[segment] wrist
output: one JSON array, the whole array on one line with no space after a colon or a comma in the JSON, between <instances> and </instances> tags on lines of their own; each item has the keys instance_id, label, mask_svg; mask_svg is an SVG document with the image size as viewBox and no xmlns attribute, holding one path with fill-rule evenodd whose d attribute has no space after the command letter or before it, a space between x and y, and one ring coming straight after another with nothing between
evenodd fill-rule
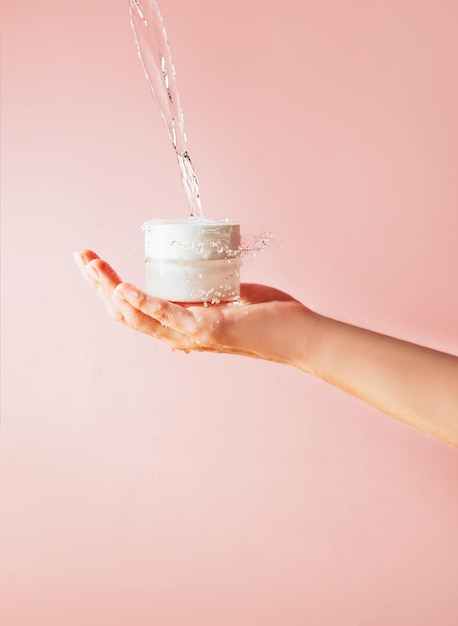
<instances>
[{"instance_id":1,"label":"wrist","mask_svg":"<svg viewBox=\"0 0 458 626\"><path fill-rule=\"evenodd\" d=\"M299 369L308 373L315 374L316 366L318 359L319 347L323 340L324 329L326 318L303 306L303 310L300 313L298 321L299 326L296 331L296 338L299 337L299 340L295 342L295 346L294 365Z\"/></svg>"}]
</instances>

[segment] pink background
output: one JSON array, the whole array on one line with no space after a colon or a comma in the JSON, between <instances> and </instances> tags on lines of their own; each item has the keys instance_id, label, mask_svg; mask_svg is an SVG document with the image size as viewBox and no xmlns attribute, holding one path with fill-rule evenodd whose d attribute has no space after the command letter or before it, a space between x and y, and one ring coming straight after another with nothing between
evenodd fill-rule
<instances>
[{"instance_id":1,"label":"pink background","mask_svg":"<svg viewBox=\"0 0 458 626\"><path fill-rule=\"evenodd\" d=\"M458 451L408 428L315 379L287 367L228 356L174 353L166 346L111 321L74 266L71 251L89 246L112 262L125 279L143 285L141 222L148 218L187 215L175 159L137 60L129 24L127 0L25 1L2 3L2 428L0 432L0 621L6 626L126 626L304 626L455 625L458 621ZM272 284L288 291L321 313L458 354L458 87L458 4L453 0L260 1L163 0L161 6L169 33L193 160L201 180L204 205L208 217L240 219L245 234L271 229L279 241L269 252L244 267L244 279Z\"/></svg>"}]
</instances>

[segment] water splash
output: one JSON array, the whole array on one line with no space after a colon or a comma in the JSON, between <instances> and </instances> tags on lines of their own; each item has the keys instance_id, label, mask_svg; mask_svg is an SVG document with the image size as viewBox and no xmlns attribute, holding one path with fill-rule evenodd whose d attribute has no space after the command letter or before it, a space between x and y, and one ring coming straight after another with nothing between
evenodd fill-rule
<instances>
[{"instance_id":1,"label":"water splash","mask_svg":"<svg viewBox=\"0 0 458 626\"><path fill-rule=\"evenodd\" d=\"M204 243L200 241L187 243L177 240L170 241L172 245L184 250L192 251L203 258L208 255L208 249L214 248L217 254L226 259L233 259L238 258L242 260L249 258L253 259L264 252L274 243L279 243L276 237L271 231L265 231L255 235L243 235L240 245L236 248L232 248L226 243L218 239ZM148 222L143 225L143 230L148 231L149 227Z\"/></svg>"},{"instance_id":2,"label":"water splash","mask_svg":"<svg viewBox=\"0 0 458 626\"><path fill-rule=\"evenodd\" d=\"M223 255L227 258L238 258L242 259L251 258L253 259L262 253L271 246L271 244L277 240L274 234L268 231L264 231L256 235L243 235L241 243L236 249L232 249L226 244L218 240L211 242L210 246L215 247L218 255Z\"/></svg>"},{"instance_id":3,"label":"water splash","mask_svg":"<svg viewBox=\"0 0 458 626\"><path fill-rule=\"evenodd\" d=\"M176 154L190 211L191 217L202 216L202 209L198 178L191 161L187 146L187 139L184 126L184 119L176 82L176 74L172 59L166 31L164 25L162 16L155 0L129 0L130 18L138 54L141 63L153 97L160 111L161 116Z\"/></svg>"}]
</instances>

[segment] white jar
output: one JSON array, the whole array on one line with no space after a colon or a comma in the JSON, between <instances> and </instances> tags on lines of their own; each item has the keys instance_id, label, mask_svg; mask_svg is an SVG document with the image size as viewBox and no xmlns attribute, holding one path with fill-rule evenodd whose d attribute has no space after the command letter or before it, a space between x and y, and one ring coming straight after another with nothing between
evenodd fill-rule
<instances>
[{"instance_id":1,"label":"white jar","mask_svg":"<svg viewBox=\"0 0 458 626\"><path fill-rule=\"evenodd\" d=\"M228 220L214 221L199 217L193 217L186 219L154 219L144 223L143 228L145 232L145 254L147 294L175 302L192 303L216 303L238 300L240 293L240 225Z\"/></svg>"}]
</instances>

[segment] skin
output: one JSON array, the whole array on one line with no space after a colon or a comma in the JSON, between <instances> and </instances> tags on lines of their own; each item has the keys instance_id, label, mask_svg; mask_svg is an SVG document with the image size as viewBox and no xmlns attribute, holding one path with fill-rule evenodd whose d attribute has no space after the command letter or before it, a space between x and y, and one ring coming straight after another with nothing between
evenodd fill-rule
<instances>
[{"instance_id":1,"label":"skin","mask_svg":"<svg viewBox=\"0 0 458 626\"><path fill-rule=\"evenodd\" d=\"M387 414L458 448L458 358L454 356L334 320L315 313L287 294L274 288L256 284L242 284L240 303L212 306L178 304L151 297L133 285L123 282L110 265L90 250L75 253L75 260L113 318L134 329L169 343L173 349L189 352L193 350L241 355L287 364L318 377Z\"/></svg>"}]
</instances>

